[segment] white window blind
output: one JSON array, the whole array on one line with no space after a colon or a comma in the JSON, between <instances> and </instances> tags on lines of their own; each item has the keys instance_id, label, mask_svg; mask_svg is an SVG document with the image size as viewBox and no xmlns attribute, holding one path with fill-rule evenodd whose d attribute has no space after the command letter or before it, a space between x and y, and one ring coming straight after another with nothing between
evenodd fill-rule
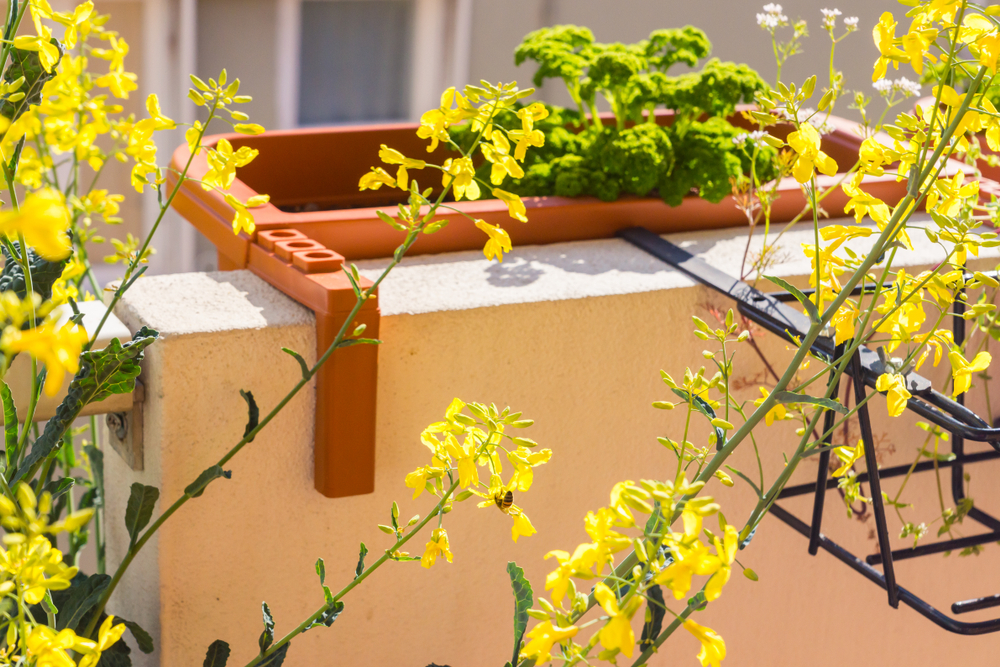
<instances>
[{"instance_id":1,"label":"white window blind","mask_svg":"<svg viewBox=\"0 0 1000 667\"><path fill-rule=\"evenodd\" d=\"M409 86L411 59L411 29L413 9L411 0L304 0L301 6L301 31L299 77L298 124L308 125L403 119L408 116Z\"/></svg>"}]
</instances>

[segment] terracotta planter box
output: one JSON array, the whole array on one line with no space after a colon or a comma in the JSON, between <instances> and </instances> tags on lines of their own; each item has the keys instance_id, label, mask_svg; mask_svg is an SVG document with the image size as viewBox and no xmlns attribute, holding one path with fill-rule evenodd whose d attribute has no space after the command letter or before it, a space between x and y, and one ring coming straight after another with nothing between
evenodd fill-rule
<instances>
[{"instance_id":1,"label":"terracotta planter box","mask_svg":"<svg viewBox=\"0 0 1000 667\"><path fill-rule=\"evenodd\" d=\"M232 211L220 194L187 182L172 205L218 247L220 270L247 268L316 312L318 351L326 351L354 303L354 295L341 269L342 261L390 256L404 236L377 218L376 210L381 207L390 215L406 195L398 190L358 191L358 178L380 162L377 154L382 143L411 156L441 163L448 155L442 148L428 157L427 142L416 137L417 124L404 123L367 126L321 128L268 132L258 136L224 135L236 149L246 145L261 151L256 161L241 169L230 192L242 201L260 192L271 195L271 203L253 210L258 230L252 236L232 234ZM689 195L679 207L670 207L658 198L627 197L608 203L591 198L526 197L528 224L510 218L505 205L497 199L452 204L463 212L507 229L515 246L612 237L620 229L640 225L658 233L747 225L731 196L716 205ZM374 481L374 438L377 361L376 346L353 346L338 352L317 376L316 447L316 487L328 497L372 492ZM457 212L441 211L451 224L433 235L420 237L410 253L419 254L481 249L487 237ZM845 169L856 163L861 140L855 123L833 117L836 131L823 137L823 149ZM807 205L798 184L786 178L773 211L772 221L789 221ZM893 176L866 179L866 190L890 204L900 201L906 190ZM376 303L368 302L357 321L367 323L366 336L377 337L379 316ZM842 212L847 197L836 187L822 204L834 216ZM439 172L411 172L423 186L440 186ZM172 167L181 171L191 155L185 144L174 152ZM202 154L193 161L190 176L201 179L208 167ZM841 178L818 176L821 188L835 185ZM670 123L671 113L658 114L658 122ZM223 135L208 138L207 143L214 146ZM774 130L779 136L791 130L787 127ZM746 125L737 116L733 123Z\"/></svg>"}]
</instances>

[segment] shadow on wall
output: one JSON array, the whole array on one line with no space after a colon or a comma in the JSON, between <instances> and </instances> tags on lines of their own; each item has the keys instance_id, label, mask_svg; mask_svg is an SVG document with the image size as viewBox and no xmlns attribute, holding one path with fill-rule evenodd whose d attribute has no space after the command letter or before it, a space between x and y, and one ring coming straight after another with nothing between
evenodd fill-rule
<instances>
[{"instance_id":1,"label":"shadow on wall","mask_svg":"<svg viewBox=\"0 0 1000 667\"><path fill-rule=\"evenodd\" d=\"M501 263L490 263L484 270L488 283L496 287L522 287L534 283L552 271L545 269L550 266L555 272L591 275L595 276L611 272L626 274L654 275L676 272L670 266L641 251L624 241L615 240L616 249L608 253L607 241L602 241L591 250L579 247L588 242L575 243L572 252L553 251L552 246L519 247ZM697 237L685 240L682 246L689 252L696 255L710 252L719 242L719 238L707 237L702 233Z\"/></svg>"}]
</instances>

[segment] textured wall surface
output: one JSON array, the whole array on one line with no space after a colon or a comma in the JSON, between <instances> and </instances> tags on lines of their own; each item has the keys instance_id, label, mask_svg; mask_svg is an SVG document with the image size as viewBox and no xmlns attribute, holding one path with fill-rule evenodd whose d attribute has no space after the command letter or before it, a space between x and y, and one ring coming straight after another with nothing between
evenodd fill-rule
<instances>
[{"instance_id":1,"label":"textured wall surface","mask_svg":"<svg viewBox=\"0 0 1000 667\"><path fill-rule=\"evenodd\" d=\"M610 487L619 480L669 477L675 460L654 438L683 432L683 413L652 410L650 402L670 398L658 370L680 375L686 365L700 367L705 344L690 335L692 312L708 320L726 302L617 240L518 249L499 267L469 253L409 259L382 287L376 491L366 496L328 500L312 484L312 395L300 395L260 436L231 462L232 480L220 480L175 515L126 575L111 607L158 631L159 651L147 664L199 665L210 642L221 637L234 646L231 664L243 664L255 654L262 600L270 604L281 636L322 604L313 564L325 557L329 584L335 591L351 580L362 540L376 558L391 542L375 525L388 522L391 501L398 500L403 518L431 509L427 495L412 501L402 478L428 458L417 437L424 426L440 419L453 396L511 406L537 422L527 434L554 452L551 462L536 471L534 488L515 499L530 516L539 534L512 543L509 519L492 508L461 505L445 518L455 559L426 571L416 563L389 564L345 598L346 610L331 629L315 629L293 642L286 665L498 665L509 659L511 600L506 562L516 560L540 592L551 563L542 559L550 549L571 549L585 539L583 515L607 503ZM122 556L126 541L121 519L129 485L135 478L161 487L162 508L241 437L246 418L238 389L251 389L266 412L298 378L298 366L279 349L287 346L312 357L314 342L311 315L246 272L147 278L137 283L117 312L130 328L146 322L165 334L146 359L146 472L132 473L111 453L107 456L111 563ZM841 665L850 654L873 664L932 665L991 660L997 637L962 638L941 631L909 609L890 610L882 591L824 553L810 558L804 538L770 516L740 560L761 575L757 584L735 575L722 597L698 618L726 638L730 665ZM898 564L900 583L944 608L958 600L996 593L997 547L976 558L934 556ZM911 462L923 436L909 416L889 422L882 397L872 401L882 465ZM862 555L874 552L873 521L848 520L839 497L829 494L824 531ZM673 237L728 271L737 270L745 239L735 230ZM794 444L793 423L758 430L766 478L773 481ZM710 485L731 523L742 523L755 500L746 483L731 489ZM752 401L765 377L763 365L748 347L737 357L740 395ZM667 644L653 665L696 665L696 640L683 632ZM997 465L972 467L972 495L983 508L1000 509L1000 496L991 480ZM906 497L919 504L907 517L931 520L936 504L933 477L924 476ZM800 229L787 236L776 272L804 283L799 255ZM779 367L790 354L782 343L764 336L758 340L768 358ZM904 261L916 266L935 262L933 248L922 245ZM745 446L729 462L748 473L757 465ZM815 479L816 463L803 462L794 480ZM704 443L708 429L696 422L691 440ZM784 505L804 517L809 515L806 500ZM406 549L419 555L427 538L417 537ZM980 532L966 524L961 535Z\"/></svg>"}]
</instances>

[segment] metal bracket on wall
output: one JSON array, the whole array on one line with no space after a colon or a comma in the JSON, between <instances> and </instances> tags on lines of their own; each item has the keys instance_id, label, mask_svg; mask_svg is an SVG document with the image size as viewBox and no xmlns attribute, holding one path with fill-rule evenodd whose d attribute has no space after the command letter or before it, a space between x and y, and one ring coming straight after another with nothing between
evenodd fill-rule
<instances>
[{"instance_id":1,"label":"metal bracket on wall","mask_svg":"<svg viewBox=\"0 0 1000 667\"><path fill-rule=\"evenodd\" d=\"M144 385L136 379L135 389L132 395L132 405L130 410L118 412L108 412L105 416L105 423L107 428L108 440L112 447L122 458L132 470L140 471L144 469L143 434L143 405L145 396Z\"/></svg>"},{"instance_id":2,"label":"metal bracket on wall","mask_svg":"<svg viewBox=\"0 0 1000 667\"><path fill-rule=\"evenodd\" d=\"M868 388L877 388L877 378L885 371L883 359L873 350L861 345L852 356L846 373L852 380L868 471L857 474L857 481L870 485L879 551L859 558L821 532L825 492L837 488L837 480L827 477L832 442L825 438L815 482L785 487L776 500L810 494L814 500L811 523L805 522L775 502L769 512L808 539L808 552L815 556L821 548L886 591L890 606L897 608L901 602L945 630L964 635L978 635L1000 631L1000 618L970 622L963 622L945 614L896 582L895 561L1000 541L1000 520L974 505L968 511L969 524L980 523L987 532L901 549L892 549L880 486L883 479L947 467L951 468L952 496L957 507L965 498L963 475L965 465L1000 459L1000 428L995 428L963 405L964 395L954 400L934 390L930 381L913 372L906 375L907 388L912 395L907 402L907 409L952 434L952 456L946 461L922 461L917 464L878 468L866 401ZM795 296L787 292L763 293L744 282L730 276L648 230L639 227L619 231L618 236L710 288L734 300L739 312L768 332L797 344L812 324L805 315L784 303L797 301ZM953 615L1000 606L1000 595L992 595L953 603L951 609ZM813 355L828 359L839 358L843 353L830 338L821 336L812 344ZM964 301L956 298L953 309L953 340L960 345L965 339ZM991 449L966 453L965 440L987 444ZM824 433L832 430L833 411L826 411ZM986 274L997 278L996 271ZM801 290L807 296L813 290Z\"/></svg>"}]
</instances>

